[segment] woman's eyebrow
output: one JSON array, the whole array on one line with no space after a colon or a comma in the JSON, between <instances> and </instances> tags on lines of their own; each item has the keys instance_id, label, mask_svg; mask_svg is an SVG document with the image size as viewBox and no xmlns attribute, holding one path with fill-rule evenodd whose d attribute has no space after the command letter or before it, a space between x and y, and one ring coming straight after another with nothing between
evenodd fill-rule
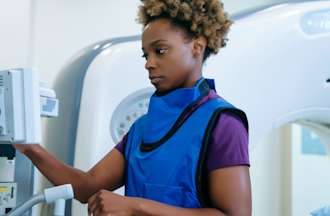
<instances>
[{"instance_id":1,"label":"woman's eyebrow","mask_svg":"<svg viewBox=\"0 0 330 216\"><path fill-rule=\"evenodd\" d=\"M157 44L158 43L162 42L166 42L168 40L162 39L158 39L154 41L149 44L149 46L153 46ZM143 52L144 51L144 47L142 47Z\"/></svg>"},{"instance_id":2,"label":"woman's eyebrow","mask_svg":"<svg viewBox=\"0 0 330 216\"><path fill-rule=\"evenodd\" d=\"M151 43L150 42L150 46L152 46L158 43L162 42L166 42L168 40L163 39L159 39L157 40L156 40Z\"/></svg>"}]
</instances>

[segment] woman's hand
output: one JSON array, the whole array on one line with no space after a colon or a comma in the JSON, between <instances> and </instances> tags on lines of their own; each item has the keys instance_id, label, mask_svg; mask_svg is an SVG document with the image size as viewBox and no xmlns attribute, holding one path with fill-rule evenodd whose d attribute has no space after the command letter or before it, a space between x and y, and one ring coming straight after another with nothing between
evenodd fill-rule
<instances>
[{"instance_id":1,"label":"woman's hand","mask_svg":"<svg viewBox=\"0 0 330 216\"><path fill-rule=\"evenodd\" d=\"M100 191L93 195L88 201L88 212L89 216L129 216L133 215L133 211L135 203L133 198L122 196L106 190L100 190Z\"/></svg>"}]
</instances>

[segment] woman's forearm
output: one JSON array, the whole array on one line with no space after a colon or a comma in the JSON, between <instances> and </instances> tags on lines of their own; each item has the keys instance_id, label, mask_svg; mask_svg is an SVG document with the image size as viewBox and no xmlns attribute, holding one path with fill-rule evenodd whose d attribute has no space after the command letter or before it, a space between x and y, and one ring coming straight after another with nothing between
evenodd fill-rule
<instances>
[{"instance_id":1,"label":"woman's forearm","mask_svg":"<svg viewBox=\"0 0 330 216\"><path fill-rule=\"evenodd\" d=\"M213 208L181 208L164 204L162 203L146 199L138 198L132 198L134 199L133 203L134 203L133 211L133 215L136 216L171 216L175 215L186 216L225 216L226 214L217 209Z\"/></svg>"},{"instance_id":2,"label":"woman's forearm","mask_svg":"<svg viewBox=\"0 0 330 216\"><path fill-rule=\"evenodd\" d=\"M80 170L67 165L61 161L57 159L43 148L39 145L32 145L34 146L23 152L49 181L55 185L60 185L64 184L69 183L73 186L75 198L82 202L87 202L88 198L99 189L93 187L92 179L89 174Z\"/></svg>"}]
</instances>

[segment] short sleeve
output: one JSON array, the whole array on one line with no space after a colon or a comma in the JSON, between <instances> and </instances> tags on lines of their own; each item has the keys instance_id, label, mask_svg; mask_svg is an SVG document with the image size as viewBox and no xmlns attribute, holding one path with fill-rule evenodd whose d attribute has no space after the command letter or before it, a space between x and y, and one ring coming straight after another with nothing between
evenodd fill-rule
<instances>
[{"instance_id":1,"label":"short sleeve","mask_svg":"<svg viewBox=\"0 0 330 216\"><path fill-rule=\"evenodd\" d=\"M127 139L127 134L125 134L121 141L115 146L116 149L124 155L126 155L124 153L124 149Z\"/></svg>"},{"instance_id":2,"label":"short sleeve","mask_svg":"<svg viewBox=\"0 0 330 216\"><path fill-rule=\"evenodd\" d=\"M240 165L250 166L249 158L248 145L248 133L245 127L243 122L237 114L232 113L228 112L225 112L220 115L217 124L213 130L211 140L209 144L206 160L207 169L210 171L221 168Z\"/></svg>"}]
</instances>

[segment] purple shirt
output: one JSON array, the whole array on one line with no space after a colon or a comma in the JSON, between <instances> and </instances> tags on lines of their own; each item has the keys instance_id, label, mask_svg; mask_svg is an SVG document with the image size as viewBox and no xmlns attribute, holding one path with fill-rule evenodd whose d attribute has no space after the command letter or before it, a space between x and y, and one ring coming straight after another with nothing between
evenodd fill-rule
<instances>
[{"instance_id":1,"label":"purple shirt","mask_svg":"<svg viewBox=\"0 0 330 216\"><path fill-rule=\"evenodd\" d=\"M225 112L220 115L216 126L213 131L211 140L206 158L207 168L210 171L221 168L240 165L250 166L249 160L248 145L248 134L243 122L237 115L229 112ZM213 98L219 97L214 90L211 90L209 94L202 99L192 110L193 110L209 100ZM114 147L124 155L123 151L126 140L126 135L118 144Z\"/></svg>"}]
</instances>

